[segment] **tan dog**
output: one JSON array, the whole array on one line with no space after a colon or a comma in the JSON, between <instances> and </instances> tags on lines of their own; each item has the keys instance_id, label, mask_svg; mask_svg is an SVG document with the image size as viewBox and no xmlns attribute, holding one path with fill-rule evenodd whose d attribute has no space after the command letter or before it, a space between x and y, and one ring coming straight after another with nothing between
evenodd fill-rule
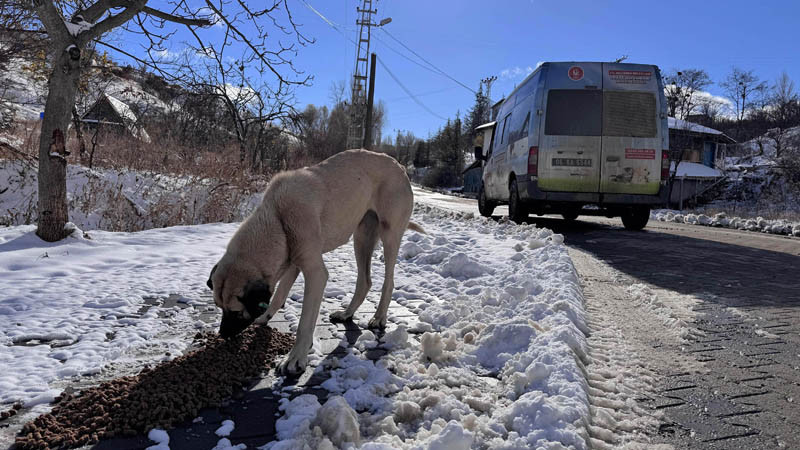
<instances>
[{"instance_id":1,"label":"tan dog","mask_svg":"<svg viewBox=\"0 0 800 450\"><path fill-rule=\"evenodd\" d=\"M385 328L393 287L393 272L402 237L406 229L425 232L409 220L413 207L413 194L405 170L390 156L363 150L349 150L333 156L315 166L278 174L270 183L259 206L242 224L232 238L223 257L212 270L208 284L213 291L215 304L224 310L219 334L228 338L239 333L258 318L258 323L266 323L282 306L297 276L302 272L305 280L303 303L294 347L279 367L282 373L295 374L304 371L328 275L321 255L346 243L353 234L358 273L355 292L347 308L331 315L332 320L342 321L351 319L363 301L371 285L370 269L372 254L378 239L384 244L385 276L379 304L369 327Z\"/></svg>"}]
</instances>

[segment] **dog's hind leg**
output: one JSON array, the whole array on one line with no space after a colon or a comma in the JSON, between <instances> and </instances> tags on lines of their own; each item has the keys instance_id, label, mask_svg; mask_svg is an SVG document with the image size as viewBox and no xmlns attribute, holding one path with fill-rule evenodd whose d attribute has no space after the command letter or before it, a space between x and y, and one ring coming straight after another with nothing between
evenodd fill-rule
<instances>
[{"instance_id":1,"label":"dog's hind leg","mask_svg":"<svg viewBox=\"0 0 800 450\"><path fill-rule=\"evenodd\" d=\"M378 237L378 218L374 211L368 211L362 219L358 226L354 235L354 246L356 261L358 272L355 292L351 301L346 309L332 313L330 317L332 321L345 321L350 320L363 302L372 285L371 276L371 262L373 253Z\"/></svg>"},{"instance_id":2,"label":"dog's hind leg","mask_svg":"<svg viewBox=\"0 0 800 450\"><path fill-rule=\"evenodd\" d=\"M281 278L269 304L267 311L254 321L257 324L263 324L268 323L271 318L274 317L277 312L284 304L289 292L300 272L300 270L297 266L291 265L286 271Z\"/></svg>"},{"instance_id":3,"label":"dog's hind leg","mask_svg":"<svg viewBox=\"0 0 800 450\"><path fill-rule=\"evenodd\" d=\"M381 234L381 239L383 244L385 265L385 277L381 292L381 297L376 311L374 316L369 322L368 327L381 329L385 328L387 322L388 310L392 297L394 286L394 270L404 229L397 230L382 227Z\"/></svg>"}]
</instances>

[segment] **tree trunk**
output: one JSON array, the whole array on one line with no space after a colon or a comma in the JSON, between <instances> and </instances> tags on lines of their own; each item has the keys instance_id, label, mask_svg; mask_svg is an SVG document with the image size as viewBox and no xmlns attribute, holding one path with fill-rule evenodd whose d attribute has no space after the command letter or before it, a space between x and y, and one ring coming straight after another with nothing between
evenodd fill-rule
<instances>
[{"instance_id":1,"label":"tree trunk","mask_svg":"<svg viewBox=\"0 0 800 450\"><path fill-rule=\"evenodd\" d=\"M66 238L65 226L68 220L66 189L66 157L65 140L75 99L80 71L80 50L73 46L66 50L68 44L54 40L51 47L54 63L54 68L48 84L48 92L41 132L39 148L38 191L39 200L38 207L39 212L37 234L42 239L51 243Z\"/></svg>"}]
</instances>

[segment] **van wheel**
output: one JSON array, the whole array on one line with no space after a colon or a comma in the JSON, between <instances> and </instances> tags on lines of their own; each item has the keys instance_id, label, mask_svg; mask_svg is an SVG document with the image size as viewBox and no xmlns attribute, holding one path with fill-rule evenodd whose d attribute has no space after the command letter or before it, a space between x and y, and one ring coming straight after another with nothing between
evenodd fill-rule
<instances>
[{"instance_id":1,"label":"van wheel","mask_svg":"<svg viewBox=\"0 0 800 450\"><path fill-rule=\"evenodd\" d=\"M479 189L478 200L478 206L479 212L482 216L487 217L491 217L492 214L497 205L496 203L491 201L486 198L486 196L483 184L482 183Z\"/></svg>"},{"instance_id":2,"label":"van wheel","mask_svg":"<svg viewBox=\"0 0 800 450\"><path fill-rule=\"evenodd\" d=\"M509 217L513 222L520 224L526 220L529 214L525 205L520 201L517 183L516 180L512 180L509 187L509 201L508 205Z\"/></svg>"},{"instance_id":3,"label":"van wheel","mask_svg":"<svg viewBox=\"0 0 800 450\"><path fill-rule=\"evenodd\" d=\"M650 214L650 207L635 207L626 211L622 214L621 219L626 230L637 231L644 229L649 220Z\"/></svg>"},{"instance_id":4,"label":"van wheel","mask_svg":"<svg viewBox=\"0 0 800 450\"><path fill-rule=\"evenodd\" d=\"M564 220L568 221L572 221L576 220L579 216L579 214L577 210L568 210L561 213L561 214Z\"/></svg>"}]
</instances>

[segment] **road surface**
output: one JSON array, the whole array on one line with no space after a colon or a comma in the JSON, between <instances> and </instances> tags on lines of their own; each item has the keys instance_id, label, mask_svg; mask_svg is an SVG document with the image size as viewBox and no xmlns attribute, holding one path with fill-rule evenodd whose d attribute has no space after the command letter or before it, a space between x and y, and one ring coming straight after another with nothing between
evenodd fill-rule
<instances>
[{"instance_id":1,"label":"road surface","mask_svg":"<svg viewBox=\"0 0 800 450\"><path fill-rule=\"evenodd\" d=\"M620 401L594 405L594 420L617 421L621 430L614 435L594 435L595 448L613 447L626 442L668 443L678 448L792 448L800 421L800 298L800 238L700 226L652 221L643 232L625 231L618 218L582 217L571 223L554 216L530 217L528 222L563 234L584 287L595 367L587 367L590 386L605 393L612 392ZM437 197L439 206L478 214L475 200ZM437 196L418 189L416 196ZM498 207L496 219L506 212Z\"/></svg>"}]
</instances>

